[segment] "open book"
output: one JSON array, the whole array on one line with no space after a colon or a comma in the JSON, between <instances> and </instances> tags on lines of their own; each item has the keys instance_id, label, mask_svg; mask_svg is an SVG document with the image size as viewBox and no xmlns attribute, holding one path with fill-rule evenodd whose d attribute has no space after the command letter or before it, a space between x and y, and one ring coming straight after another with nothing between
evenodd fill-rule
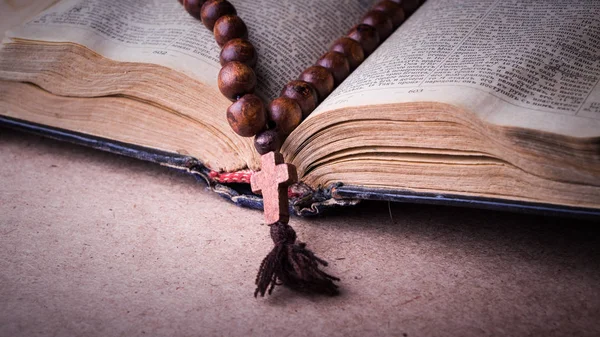
<instances>
[{"instance_id":1,"label":"open book","mask_svg":"<svg viewBox=\"0 0 600 337\"><path fill-rule=\"evenodd\" d=\"M281 149L287 161L297 166L303 192L325 196L322 203L365 198L467 204L600 215L600 12L599 0L568 2L476 0L430 0L424 3L289 136ZM5 125L46 132L53 136L135 156L216 178L223 172L259 169L259 161L250 138L238 137L229 127L224 113L231 103L218 92L219 48L202 24L189 16L177 1L62 0L30 18L17 8L23 23L7 31L0 53L0 120ZM277 97L282 87L318 59L336 38L344 35L376 1L367 0L347 1L231 0L249 28L250 39L259 52L257 94L266 100ZM304 194L297 202L310 209Z\"/></svg>"}]
</instances>

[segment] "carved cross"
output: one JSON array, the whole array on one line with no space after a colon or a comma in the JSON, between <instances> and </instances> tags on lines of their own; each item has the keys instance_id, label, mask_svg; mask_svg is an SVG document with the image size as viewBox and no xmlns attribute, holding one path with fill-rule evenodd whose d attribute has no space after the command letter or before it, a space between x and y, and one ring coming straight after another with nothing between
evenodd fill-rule
<instances>
[{"instance_id":1,"label":"carved cross","mask_svg":"<svg viewBox=\"0 0 600 337\"><path fill-rule=\"evenodd\" d=\"M251 177L251 184L252 192L263 194L264 215L266 224L272 224L279 221L286 223L289 221L289 213L288 186L292 184L298 180L296 170L293 165L284 163L282 153L270 152L261 156L261 171L253 174Z\"/></svg>"}]
</instances>

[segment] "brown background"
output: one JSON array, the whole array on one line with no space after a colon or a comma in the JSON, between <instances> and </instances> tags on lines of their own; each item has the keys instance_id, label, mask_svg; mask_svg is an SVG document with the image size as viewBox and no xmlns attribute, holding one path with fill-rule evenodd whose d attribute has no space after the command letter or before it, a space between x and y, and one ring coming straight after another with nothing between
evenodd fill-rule
<instances>
[{"instance_id":1,"label":"brown background","mask_svg":"<svg viewBox=\"0 0 600 337\"><path fill-rule=\"evenodd\" d=\"M457 208L396 204L371 203L316 219L291 218L301 240L332 264L327 270L341 277L342 295L334 298L303 296L278 287L272 297L253 299L255 271L271 244L260 212L236 207L213 194L190 177L159 166L0 128L0 336L205 336L252 335L301 336L320 335L391 336L600 335L600 237L597 223Z\"/></svg>"}]
</instances>

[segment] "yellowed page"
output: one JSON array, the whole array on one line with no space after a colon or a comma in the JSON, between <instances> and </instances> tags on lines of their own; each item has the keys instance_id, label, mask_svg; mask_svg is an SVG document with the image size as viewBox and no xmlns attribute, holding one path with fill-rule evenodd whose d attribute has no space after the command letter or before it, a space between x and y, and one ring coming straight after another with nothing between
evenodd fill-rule
<instances>
[{"instance_id":1,"label":"yellowed page","mask_svg":"<svg viewBox=\"0 0 600 337\"><path fill-rule=\"evenodd\" d=\"M560 2L556 1L480 0L474 1L452 0L429 0L343 83L310 117L313 118L324 112L339 108L378 104L429 101L448 103L473 112L483 120L497 125L533 129L575 137L600 137L600 19L600 1L590 0Z\"/></svg>"},{"instance_id":2,"label":"yellowed page","mask_svg":"<svg viewBox=\"0 0 600 337\"><path fill-rule=\"evenodd\" d=\"M73 42L84 46L108 58L119 61L156 63L184 73L204 83L216 86L217 75L220 68L218 57L220 50L211 33L197 20L188 15L176 0L64 0L58 4L27 23L8 32L9 38L58 42ZM317 0L304 1L288 0L233 0L236 9L249 27L250 39L256 46L260 55L257 70L259 82L258 92L265 98L275 98L286 82L296 78L302 70L313 63L328 47L332 40L345 33L375 1L371 0L363 1L332 0L324 2Z\"/></svg>"}]
</instances>

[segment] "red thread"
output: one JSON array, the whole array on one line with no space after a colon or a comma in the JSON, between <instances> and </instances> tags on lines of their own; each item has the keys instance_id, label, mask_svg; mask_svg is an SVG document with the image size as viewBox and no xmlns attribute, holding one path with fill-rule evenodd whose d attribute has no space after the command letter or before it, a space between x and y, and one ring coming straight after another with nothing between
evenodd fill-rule
<instances>
[{"instance_id":1,"label":"red thread","mask_svg":"<svg viewBox=\"0 0 600 337\"><path fill-rule=\"evenodd\" d=\"M231 172L225 172L221 173L214 171L209 171L209 178L216 182L221 183L237 183L250 184L251 180L251 176L256 172L249 170L241 170L243 171ZM296 198L302 196L303 194L290 188L288 191L288 198Z\"/></svg>"},{"instance_id":2,"label":"red thread","mask_svg":"<svg viewBox=\"0 0 600 337\"><path fill-rule=\"evenodd\" d=\"M223 183L241 183L250 184L251 177L254 172L250 170L241 170L243 171L231 172L227 172L221 173L214 171L209 172L209 177L216 182Z\"/></svg>"}]
</instances>

